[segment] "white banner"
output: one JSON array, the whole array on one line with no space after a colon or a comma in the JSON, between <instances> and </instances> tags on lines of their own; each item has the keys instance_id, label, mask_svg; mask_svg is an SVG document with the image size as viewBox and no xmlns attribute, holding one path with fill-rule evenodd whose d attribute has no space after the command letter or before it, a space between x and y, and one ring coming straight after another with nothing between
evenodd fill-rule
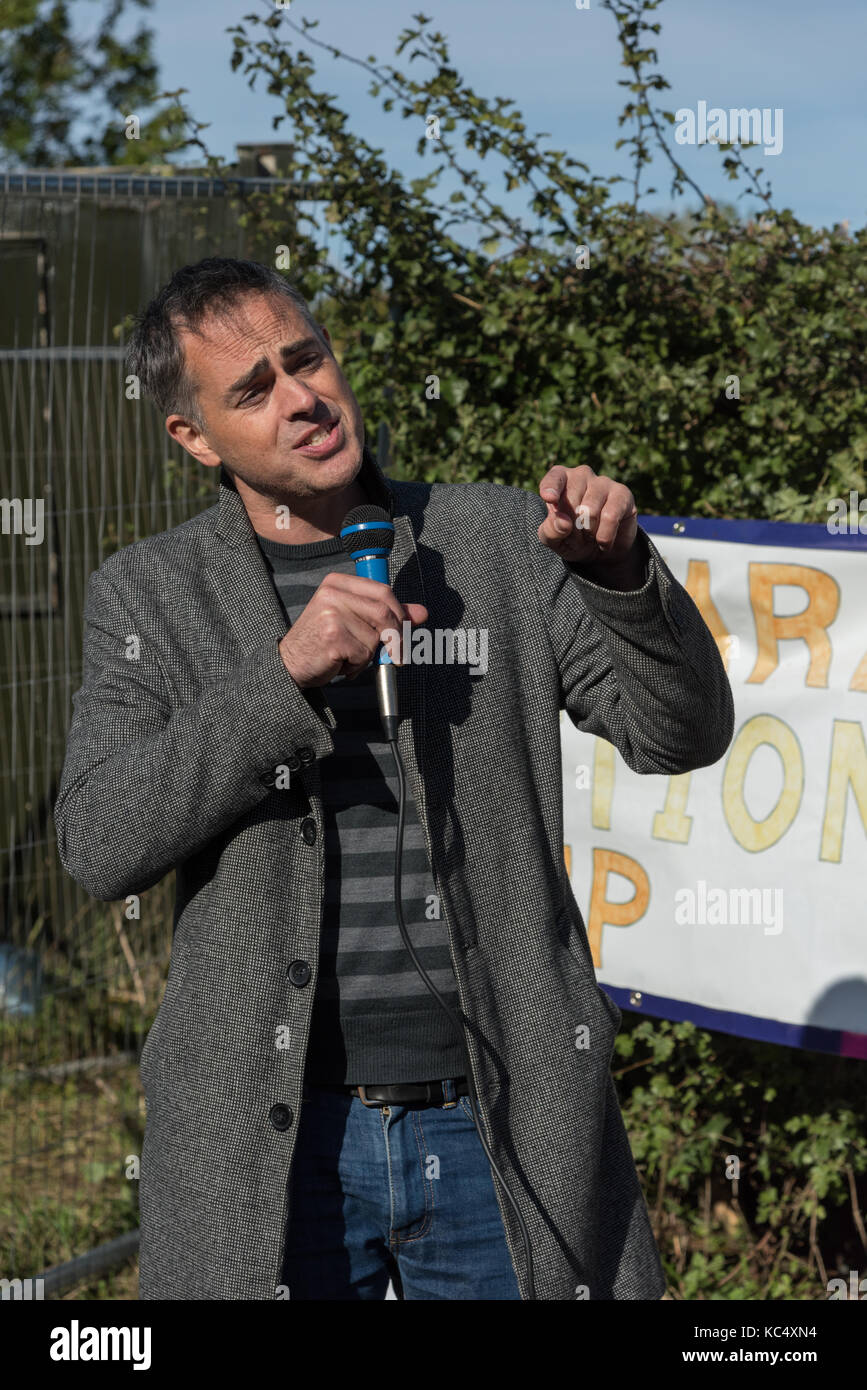
<instances>
[{"instance_id":1,"label":"white banner","mask_svg":"<svg viewBox=\"0 0 867 1390\"><path fill-rule=\"evenodd\" d=\"M578 732L564 713L562 723L565 855L575 895L586 922L598 978L620 1006L758 1038L867 1058L867 742L867 536L835 535L818 526L640 518L669 566L697 604L719 645L733 689L736 713L735 735L726 756L713 766L673 777L634 774L609 742Z\"/></svg>"}]
</instances>

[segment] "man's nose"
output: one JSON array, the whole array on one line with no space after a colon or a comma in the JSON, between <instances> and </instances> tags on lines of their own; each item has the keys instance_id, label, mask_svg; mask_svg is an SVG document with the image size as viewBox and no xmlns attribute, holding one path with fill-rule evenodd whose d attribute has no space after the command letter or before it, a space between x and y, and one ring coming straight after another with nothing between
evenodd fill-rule
<instances>
[{"instance_id":1,"label":"man's nose","mask_svg":"<svg viewBox=\"0 0 867 1390\"><path fill-rule=\"evenodd\" d=\"M295 378L286 377L278 381L277 388L283 413L289 418L299 414L314 416L319 402L318 394L303 382Z\"/></svg>"}]
</instances>

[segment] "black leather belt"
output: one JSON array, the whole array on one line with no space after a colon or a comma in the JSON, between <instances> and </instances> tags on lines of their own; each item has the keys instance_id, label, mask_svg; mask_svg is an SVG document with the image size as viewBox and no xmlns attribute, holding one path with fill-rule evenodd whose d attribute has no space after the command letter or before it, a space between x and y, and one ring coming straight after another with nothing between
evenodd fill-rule
<instances>
[{"instance_id":1,"label":"black leather belt","mask_svg":"<svg viewBox=\"0 0 867 1390\"><path fill-rule=\"evenodd\" d=\"M403 1104L441 1105L450 1103L442 1079L427 1082L386 1085L334 1086L323 1086L319 1089L338 1091L360 1098L365 1106L374 1107L392 1104L398 1105ZM466 1076L452 1080L455 1096L469 1095L469 1089Z\"/></svg>"}]
</instances>

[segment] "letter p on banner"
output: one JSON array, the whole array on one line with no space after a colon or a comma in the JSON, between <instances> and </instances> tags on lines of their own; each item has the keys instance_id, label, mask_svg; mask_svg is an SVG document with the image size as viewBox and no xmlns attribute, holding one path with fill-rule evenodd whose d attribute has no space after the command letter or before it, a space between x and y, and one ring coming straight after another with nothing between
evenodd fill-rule
<instances>
[{"instance_id":1,"label":"letter p on banner","mask_svg":"<svg viewBox=\"0 0 867 1390\"><path fill-rule=\"evenodd\" d=\"M647 873L635 859L614 851L596 848L593 852L593 874L588 933L594 967L601 967L601 938L603 925L622 927L632 925L645 914L650 900L650 886ZM632 898L624 902L609 900L607 894L608 876L612 873L622 876L632 883L634 890Z\"/></svg>"}]
</instances>

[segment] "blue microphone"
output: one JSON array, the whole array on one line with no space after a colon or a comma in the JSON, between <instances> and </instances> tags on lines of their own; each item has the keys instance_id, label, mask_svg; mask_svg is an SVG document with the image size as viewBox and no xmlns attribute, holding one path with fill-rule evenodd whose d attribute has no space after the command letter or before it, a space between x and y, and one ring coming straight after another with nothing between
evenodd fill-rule
<instances>
[{"instance_id":1,"label":"blue microphone","mask_svg":"<svg viewBox=\"0 0 867 1390\"><path fill-rule=\"evenodd\" d=\"M383 508L373 505L365 505L352 509L346 516L339 535L344 547L354 562L358 576L389 585L388 559L394 544L394 527ZM376 687L381 720L388 741L396 740L398 720L396 677L393 661L385 648L380 642L377 658Z\"/></svg>"}]
</instances>

